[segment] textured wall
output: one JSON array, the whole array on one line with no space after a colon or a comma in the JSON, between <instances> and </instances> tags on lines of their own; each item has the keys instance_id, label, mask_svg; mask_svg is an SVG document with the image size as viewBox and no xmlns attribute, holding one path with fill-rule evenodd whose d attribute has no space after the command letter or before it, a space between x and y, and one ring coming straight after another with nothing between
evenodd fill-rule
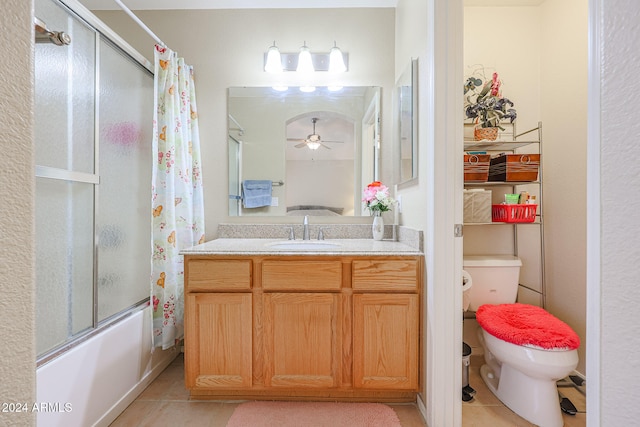
<instances>
[{"instance_id":1,"label":"textured wall","mask_svg":"<svg viewBox=\"0 0 640 427\"><path fill-rule=\"evenodd\" d=\"M600 374L600 426L629 426L638 424L640 391L635 385L640 377L640 358L637 353L640 343L636 313L640 299L639 277L640 273L640 199L633 194L640 186L640 169L638 165L640 125L635 107L639 105L640 81L637 74L640 69L640 56L637 49L640 44L640 3L636 0L600 0L602 15L600 37L601 67L602 77L600 87L601 104L600 119L601 132L600 161L600 211L601 219L600 240L600 295L588 294L600 301L600 331L599 338Z\"/></svg>"},{"instance_id":2,"label":"textured wall","mask_svg":"<svg viewBox=\"0 0 640 427\"><path fill-rule=\"evenodd\" d=\"M30 406L35 402L35 347L34 314L33 225L33 202L34 184L32 150L33 103L32 86L32 2L22 0L3 0L0 15L0 44L3 48L3 59L0 63L0 122L2 126L1 143L3 160L0 172L0 321L3 329L0 351L0 403L27 403L28 413L0 412L0 425L35 425L35 418ZM14 408L2 406L0 410Z\"/></svg>"},{"instance_id":3,"label":"textured wall","mask_svg":"<svg viewBox=\"0 0 640 427\"><path fill-rule=\"evenodd\" d=\"M582 373L586 372L586 188L587 119L588 0L547 0L540 7L542 12L541 29L542 46L540 59L541 77L539 89L541 93L541 118L543 122L543 150L544 196L547 309L571 326L581 338L582 344L579 349L579 362L577 370Z\"/></svg>"}]
</instances>

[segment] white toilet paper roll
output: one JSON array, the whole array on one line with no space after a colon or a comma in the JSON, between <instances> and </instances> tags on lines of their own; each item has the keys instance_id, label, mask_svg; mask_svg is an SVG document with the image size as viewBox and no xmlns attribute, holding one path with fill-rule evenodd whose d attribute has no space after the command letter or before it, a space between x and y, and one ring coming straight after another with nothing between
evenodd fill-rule
<instances>
[{"instance_id":1,"label":"white toilet paper roll","mask_svg":"<svg viewBox=\"0 0 640 427\"><path fill-rule=\"evenodd\" d=\"M472 285L472 277L467 271L463 270L462 271L463 292L468 290Z\"/></svg>"},{"instance_id":2,"label":"white toilet paper roll","mask_svg":"<svg viewBox=\"0 0 640 427\"><path fill-rule=\"evenodd\" d=\"M467 311L469 307L470 303L470 296L468 291L472 286L472 278L470 274L466 271L462 269L463 293L463 311Z\"/></svg>"}]
</instances>

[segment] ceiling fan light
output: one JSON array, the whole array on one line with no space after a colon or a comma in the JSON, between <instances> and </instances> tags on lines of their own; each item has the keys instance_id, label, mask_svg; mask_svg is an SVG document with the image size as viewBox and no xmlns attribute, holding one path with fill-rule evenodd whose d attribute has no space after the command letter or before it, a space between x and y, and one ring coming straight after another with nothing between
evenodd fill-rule
<instances>
[{"instance_id":1,"label":"ceiling fan light","mask_svg":"<svg viewBox=\"0 0 640 427\"><path fill-rule=\"evenodd\" d=\"M334 41L334 47L330 49L329 64L329 73L341 73L346 71L346 64L345 66L343 55L340 49L336 46Z\"/></svg>"},{"instance_id":2,"label":"ceiling fan light","mask_svg":"<svg viewBox=\"0 0 640 427\"><path fill-rule=\"evenodd\" d=\"M306 42L300 49L298 57L298 63L296 71L300 73L311 73L315 71L313 65L310 49L306 46Z\"/></svg>"},{"instance_id":3,"label":"ceiling fan light","mask_svg":"<svg viewBox=\"0 0 640 427\"><path fill-rule=\"evenodd\" d=\"M312 150L316 150L320 147L320 143L318 142L307 142L307 147Z\"/></svg>"},{"instance_id":4,"label":"ceiling fan light","mask_svg":"<svg viewBox=\"0 0 640 427\"><path fill-rule=\"evenodd\" d=\"M267 57L265 65L265 71L271 73L282 73L282 67L281 56L280 52L274 41L274 45L269 48L267 53Z\"/></svg>"},{"instance_id":5,"label":"ceiling fan light","mask_svg":"<svg viewBox=\"0 0 640 427\"><path fill-rule=\"evenodd\" d=\"M315 86L302 86L298 89L302 92L304 92L308 93L313 92L317 89L316 88Z\"/></svg>"}]
</instances>

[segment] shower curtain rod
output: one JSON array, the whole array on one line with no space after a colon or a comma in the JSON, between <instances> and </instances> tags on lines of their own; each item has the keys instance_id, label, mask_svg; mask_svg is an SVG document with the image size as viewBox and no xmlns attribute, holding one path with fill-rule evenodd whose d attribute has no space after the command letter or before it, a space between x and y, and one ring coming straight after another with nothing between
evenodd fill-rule
<instances>
[{"instance_id":1,"label":"shower curtain rod","mask_svg":"<svg viewBox=\"0 0 640 427\"><path fill-rule=\"evenodd\" d=\"M168 46L142 21L125 5L123 4L121 0L114 0L123 11L130 17L150 36L159 44L164 47Z\"/></svg>"}]
</instances>

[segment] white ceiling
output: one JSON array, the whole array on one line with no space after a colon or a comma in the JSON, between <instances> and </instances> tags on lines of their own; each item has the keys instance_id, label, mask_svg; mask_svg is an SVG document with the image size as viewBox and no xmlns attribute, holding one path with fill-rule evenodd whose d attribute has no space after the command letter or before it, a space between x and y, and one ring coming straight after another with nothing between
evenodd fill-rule
<instances>
[{"instance_id":1,"label":"white ceiling","mask_svg":"<svg viewBox=\"0 0 640 427\"><path fill-rule=\"evenodd\" d=\"M121 0L130 10L160 10L193 9L264 9L287 8L354 8L371 7L375 8L384 7L396 7L398 0ZM547 0L464 0L464 6L537 6ZM114 0L79 0L84 6L92 10L119 10L120 8Z\"/></svg>"},{"instance_id":2,"label":"white ceiling","mask_svg":"<svg viewBox=\"0 0 640 427\"><path fill-rule=\"evenodd\" d=\"M373 7L396 7L398 0L120 0L131 10L201 9L262 9L285 8L350 8ZM92 10L119 10L120 8L114 0L79 0L83 5Z\"/></svg>"},{"instance_id":3,"label":"white ceiling","mask_svg":"<svg viewBox=\"0 0 640 427\"><path fill-rule=\"evenodd\" d=\"M464 0L464 6L508 6L512 7L515 6L537 6L541 4L547 0Z\"/></svg>"}]
</instances>

